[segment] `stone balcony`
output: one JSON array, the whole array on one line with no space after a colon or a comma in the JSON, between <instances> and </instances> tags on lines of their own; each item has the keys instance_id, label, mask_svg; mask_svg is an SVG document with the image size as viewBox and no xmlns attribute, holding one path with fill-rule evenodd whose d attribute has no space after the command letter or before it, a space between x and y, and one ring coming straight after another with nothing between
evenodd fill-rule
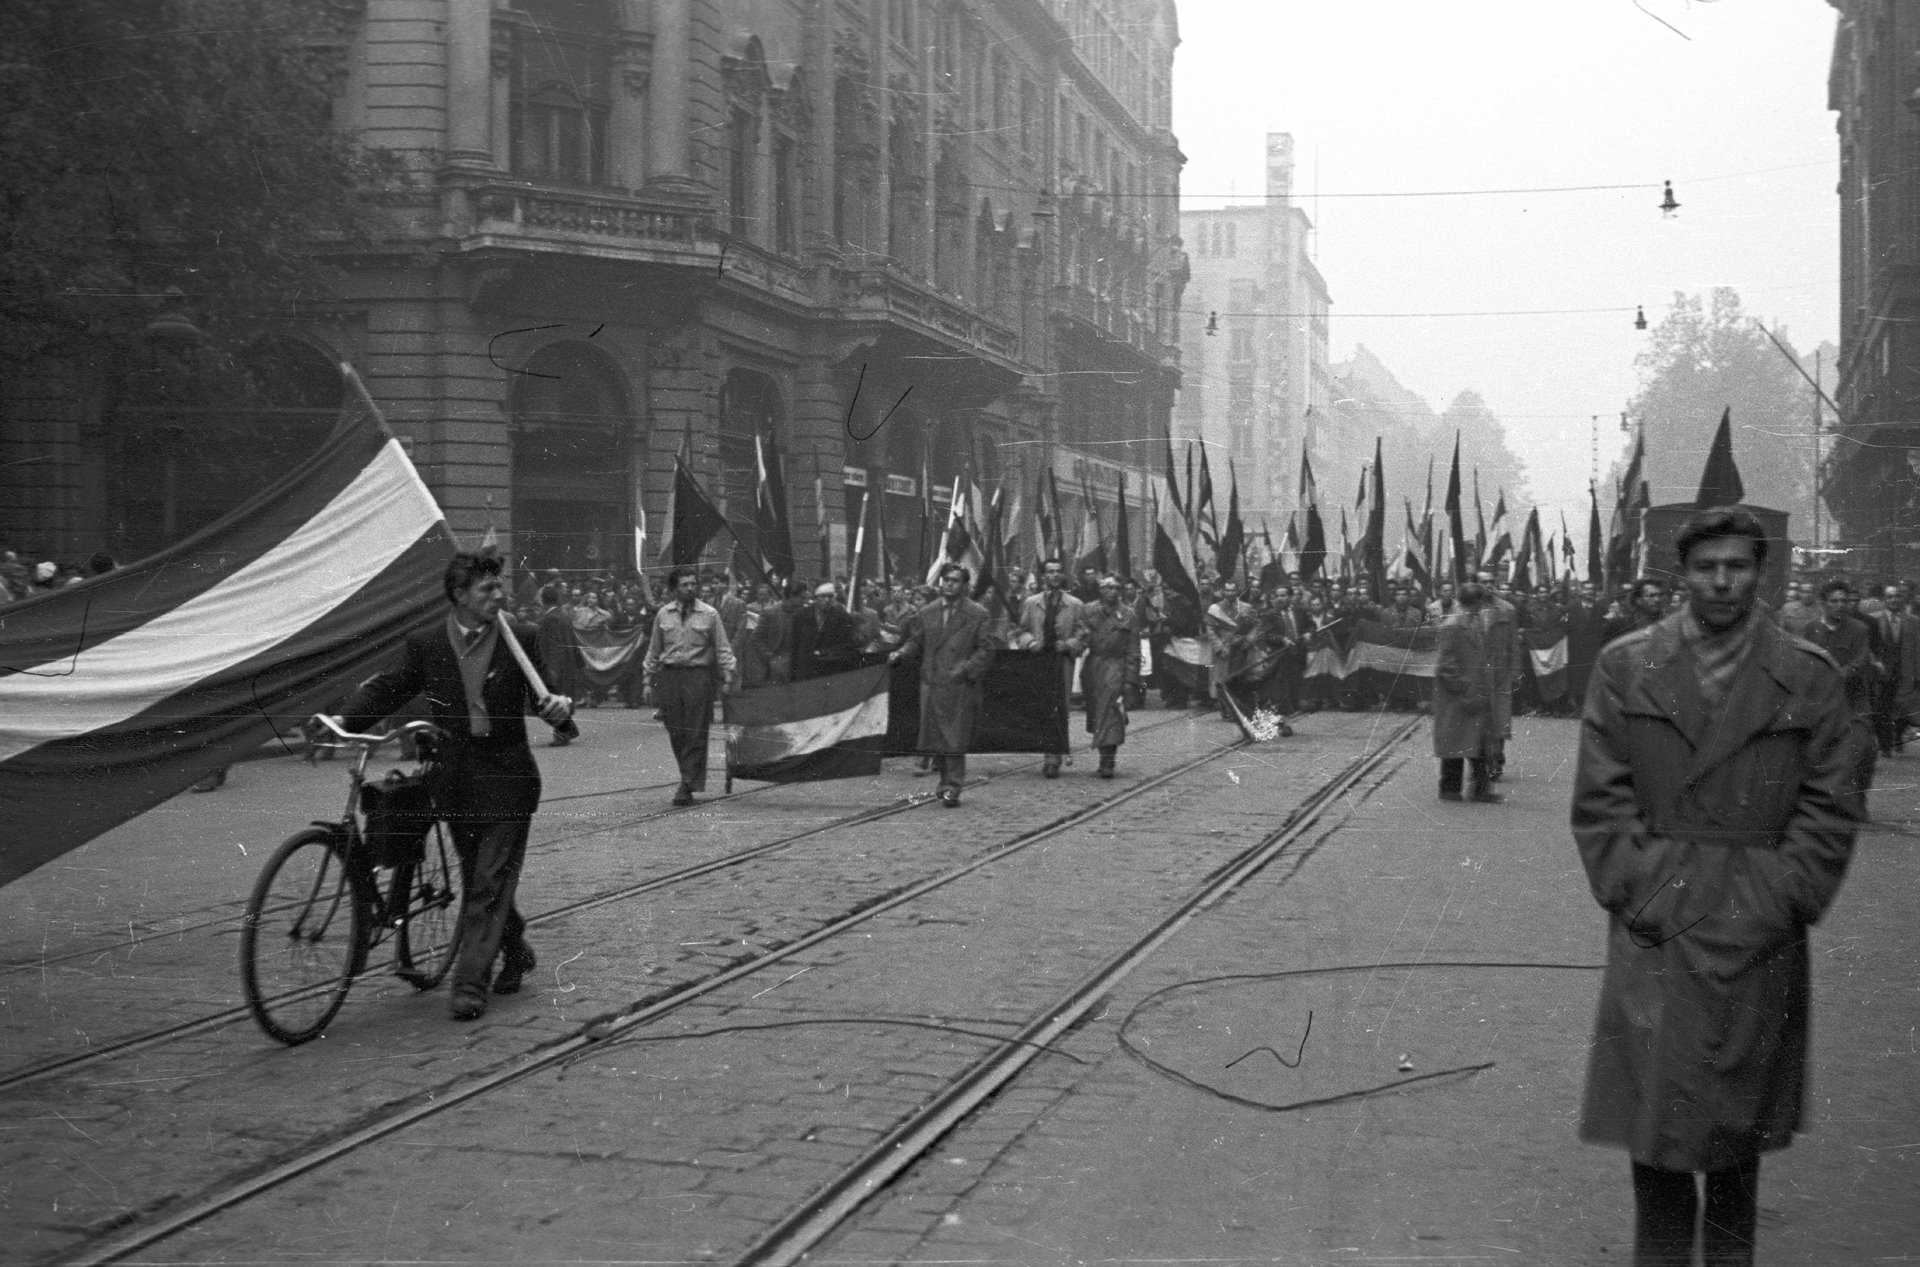
<instances>
[{"instance_id":1,"label":"stone balcony","mask_svg":"<svg viewBox=\"0 0 1920 1267\"><path fill-rule=\"evenodd\" d=\"M711 214L703 205L613 191L558 188L511 181L478 182L465 188L465 211L453 215L464 250L500 248L717 269L723 252L722 242L711 229Z\"/></svg>"},{"instance_id":2,"label":"stone balcony","mask_svg":"<svg viewBox=\"0 0 1920 1267\"><path fill-rule=\"evenodd\" d=\"M841 269L838 287L841 315L851 318L881 319L894 322L945 343L958 345L1017 372L1020 368L1020 338L1016 332L972 308L933 291L889 265Z\"/></svg>"}]
</instances>

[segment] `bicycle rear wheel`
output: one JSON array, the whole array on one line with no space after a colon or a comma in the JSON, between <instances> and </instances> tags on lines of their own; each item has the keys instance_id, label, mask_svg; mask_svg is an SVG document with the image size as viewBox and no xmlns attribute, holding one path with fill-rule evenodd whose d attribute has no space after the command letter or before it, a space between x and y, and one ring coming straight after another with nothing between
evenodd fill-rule
<instances>
[{"instance_id":1,"label":"bicycle rear wheel","mask_svg":"<svg viewBox=\"0 0 1920 1267\"><path fill-rule=\"evenodd\" d=\"M266 864L252 892L241 929L240 970L248 1006L264 1032L282 1043L297 1045L319 1036L341 1007L354 978L364 965L369 931L367 897L351 875L336 831L315 827L298 832L282 843Z\"/></svg>"},{"instance_id":2,"label":"bicycle rear wheel","mask_svg":"<svg viewBox=\"0 0 1920 1267\"><path fill-rule=\"evenodd\" d=\"M396 943L396 973L420 991L432 989L444 979L457 952L460 939L460 913L463 894L463 869L445 824L436 822L425 840L423 861L396 869L393 880L392 901L399 913Z\"/></svg>"}]
</instances>

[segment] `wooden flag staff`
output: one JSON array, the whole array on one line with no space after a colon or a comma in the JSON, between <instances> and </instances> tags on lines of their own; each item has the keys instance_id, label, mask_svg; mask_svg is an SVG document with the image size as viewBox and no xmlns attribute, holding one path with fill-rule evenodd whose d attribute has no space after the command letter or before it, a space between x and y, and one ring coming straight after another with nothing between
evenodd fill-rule
<instances>
[{"instance_id":1,"label":"wooden flag staff","mask_svg":"<svg viewBox=\"0 0 1920 1267\"><path fill-rule=\"evenodd\" d=\"M559 698L548 691L543 679L518 641L505 612L497 612L497 622L503 641L528 682L534 689L538 703L544 709L550 701ZM578 737L580 732L571 715L572 701L568 700L569 716L561 723L552 727L556 736L570 740Z\"/></svg>"}]
</instances>

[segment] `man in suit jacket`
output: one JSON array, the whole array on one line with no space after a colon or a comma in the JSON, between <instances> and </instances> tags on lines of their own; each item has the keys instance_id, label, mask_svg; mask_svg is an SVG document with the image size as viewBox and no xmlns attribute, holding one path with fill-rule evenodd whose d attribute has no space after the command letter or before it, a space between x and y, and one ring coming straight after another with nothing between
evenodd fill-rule
<instances>
[{"instance_id":1,"label":"man in suit jacket","mask_svg":"<svg viewBox=\"0 0 1920 1267\"><path fill-rule=\"evenodd\" d=\"M1074 662L1087 645L1086 604L1067 590L1068 576L1061 559L1048 559L1042 565L1042 592L1026 596L1022 604L1016 646L1058 657L1062 676L1059 729L1063 734L1066 729L1064 714L1070 696ZM1045 778L1058 777L1065 750L1044 754L1042 773Z\"/></svg>"},{"instance_id":2,"label":"man in suit jacket","mask_svg":"<svg viewBox=\"0 0 1920 1267\"><path fill-rule=\"evenodd\" d=\"M1687 607L1603 649L1586 697L1570 824L1595 898L1609 916L1608 945L1580 1127L1580 1138L1629 1151L1636 1211L1635 1263L1691 1263L1698 1225L1707 1263L1752 1263L1761 1154L1786 1147L1802 1125L1811 977L1807 932L1836 896L1863 812L1851 789L1852 749L1873 745L1845 701L1842 679L1828 658L1755 614L1757 583L1769 547L1764 529L1750 511L1725 507L1698 513L1676 543L1689 596ZM1693 1172L1706 1172L1703 1220Z\"/></svg>"},{"instance_id":3,"label":"man in suit jacket","mask_svg":"<svg viewBox=\"0 0 1920 1267\"><path fill-rule=\"evenodd\" d=\"M890 661L918 659L920 664L920 709L919 750L930 755L939 780L938 797L947 808L957 807L965 775L965 754L973 738L982 704L982 682L998 645L987 608L965 597L971 578L969 568L951 563L940 569L937 599L916 612L901 647L889 655Z\"/></svg>"},{"instance_id":4,"label":"man in suit jacket","mask_svg":"<svg viewBox=\"0 0 1920 1267\"><path fill-rule=\"evenodd\" d=\"M823 582L814 590L812 604L794 614L789 635L790 673L792 681L797 682L851 668L857 663L860 647L851 615L837 601L837 595L832 582Z\"/></svg>"},{"instance_id":5,"label":"man in suit jacket","mask_svg":"<svg viewBox=\"0 0 1920 1267\"><path fill-rule=\"evenodd\" d=\"M433 787L436 805L450 826L463 869L464 889L458 928L459 945L452 971L452 1017L464 1021L484 1014L494 959L504 956L502 971L491 983L494 993L513 994L536 962L514 902L531 820L540 800L541 778L527 741L525 715L533 701L548 694L540 643L533 627L515 624L514 632L543 682L529 682L504 642L497 619L506 595L498 556L461 553L449 562L442 582L451 607L447 620L406 639L399 666L368 679L343 703L336 723L360 733L424 693L435 723L449 734L435 756ZM538 710L542 719L558 727L571 715L571 700L554 694Z\"/></svg>"},{"instance_id":6,"label":"man in suit jacket","mask_svg":"<svg viewBox=\"0 0 1920 1267\"><path fill-rule=\"evenodd\" d=\"M1882 609L1871 616L1871 626L1875 634L1880 668L1874 702L1874 724L1880 755L1889 757L1902 744L1908 711L1903 702L1911 696L1915 683L1916 656L1920 649L1915 643L1920 631L1920 621L1909 611L1909 593L1903 584L1892 584L1884 588Z\"/></svg>"},{"instance_id":7,"label":"man in suit jacket","mask_svg":"<svg viewBox=\"0 0 1920 1267\"><path fill-rule=\"evenodd\" d=\"M1863 620L1851 614L1853 594L1849 583L1838 578L1827 581L1819 590L1822 618L1805 627L1803 638L1826 651L1841 670L1847 704L1871 734L1873 723L1874 664L1869 630ZM1854 787L1862 798L1871 786L1877 755L1876 744L1860 745L1856 757Z\"/></svg>"}]
</instances>

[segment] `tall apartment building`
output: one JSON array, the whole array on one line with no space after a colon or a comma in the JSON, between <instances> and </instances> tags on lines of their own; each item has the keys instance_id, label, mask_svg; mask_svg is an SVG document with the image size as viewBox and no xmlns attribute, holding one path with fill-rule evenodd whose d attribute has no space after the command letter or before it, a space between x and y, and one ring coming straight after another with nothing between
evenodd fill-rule
<instances>
[{"instance_id":1,"label":"tall apartment building","mask_svg":"<svg viewBox=\"0 0 1920 1267\"><path fill-rule=\"evenodd\" d=\"M1174 413L1176 444L1184 439L1205 440L1223 497L1228 458L1238 474L1244 512L1271 519L1276 535L1295 501L1301 445L1308 445L1319 465L1333 393L1328 351L1330 295L1311 257L1309 217L1293 200L1294 142L1288 133L1267 136L1265 199L1259 204L1181 213L1181 232L1191 260L1181 344L1182 380Z\"/></svg>"},{"instance_id":2,"label":"tall apartment building","mask_svg":"<svg viewBox=\"0 0 1920 1267\"><path fill-rule=\"evenodd\" d=\"M1920 137L1920 10L1896 0L1832 0L1839 16L1829 83L1829 108L1839 113L1841 241L1841 352L1835 401L1841 413L1823 469L1824 499L1839 525L1839 545L1849 547L1848 567L1908 577L1920 570L1920 357L1920 166L1914 159Z\"/></svg>"},{"instance_id":3,"label":"tall apartment building","mask_svg":"<svg viewBox=\"0 0 1920 1267\"><path fill-rule=\"evenodd\" d=\"M276 324L287 400L263 428L320 427L340 398L334 360L358 366L464 541L493 526L510 556L540 568L630 565L632 528L644 511L658 537L679 452L750 539L758 442L783 457L796 541L812 543L821 524L838 544L870 499L898 565L918 559L924 473L939 505L962 472L1028 489L1049 462L1070 498L1085 484L1111 500L1120 470L1155 471L1178 377L1179 310L1186 273L1175 212L1182 157L1169 126L1176 15L1171 0L351 0L338 4L338 124L399 158L414 179L390 199L403 226L390 247L349 259L341 292ZM198 415L165 404L84 417L85 382L7 402L0 425L0 532L31 549L143 553L211 518L276 471L211 476L179 443ZM819 568L818 550L801 548L803 574Z\"/></svg>"}]
</instances>

